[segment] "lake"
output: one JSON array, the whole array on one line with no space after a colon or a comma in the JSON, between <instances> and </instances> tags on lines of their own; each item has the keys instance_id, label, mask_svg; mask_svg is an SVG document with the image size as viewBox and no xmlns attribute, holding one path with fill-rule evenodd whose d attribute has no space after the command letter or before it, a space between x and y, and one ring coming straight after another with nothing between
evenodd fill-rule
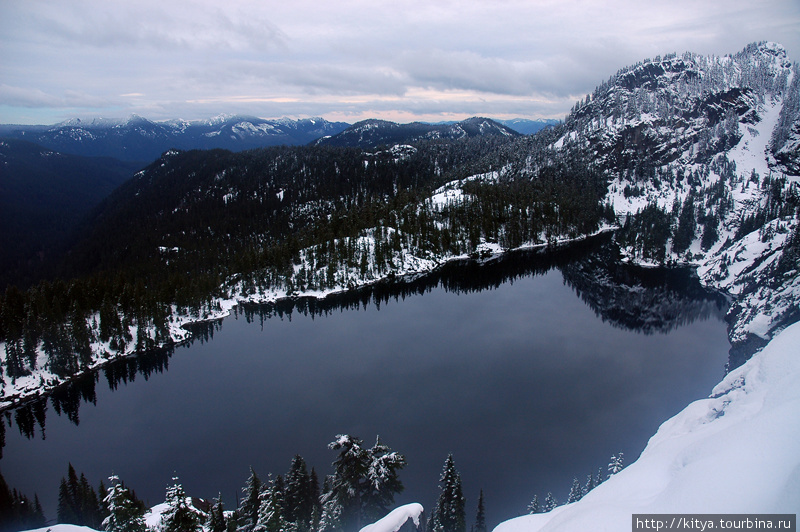
<instances>
[{"instance_id":1,"label":"lake","mask_svg":"<svg viewBox=\"0 0 800 532\"><path fill-rule=\"evenodd\" d=\"M269 306L244 306L220 323L199 325L194 343L114 365L44 403L7 414L1 470L8 484L31 497L37 492L49 519L55 519L59 483L70 462L95 485L115 473L152 506L163 501L165 488L177 474L189 494L210 499L220 494L231 510L252 466L262 478L287 472L293 455L301 454L323 479L336 455L326 447L340 433L356 434L371 446L378 434L389 447L404 454L409 465L399 475L407 488L395 502L419 502L431 510L438 494L437 482L446 456L452 452L465 489L468 526L474 519L479 490L484 490L488 526L523 513L535 493L541 502L549 491L564 503L574 476L584 483L588 474L605 471L611 455L623 451L628 463L637 457L660 424L694 400L706 396L723 375L728 351L724 299L701 288L688 270L645 269L617 263L610 241L605 237L551 252L518 252L484 263L461 261L407 283L389 283L321 300L297 300ZM46 408L45 440L40 426Z\"/></svg>"}]
</instances>

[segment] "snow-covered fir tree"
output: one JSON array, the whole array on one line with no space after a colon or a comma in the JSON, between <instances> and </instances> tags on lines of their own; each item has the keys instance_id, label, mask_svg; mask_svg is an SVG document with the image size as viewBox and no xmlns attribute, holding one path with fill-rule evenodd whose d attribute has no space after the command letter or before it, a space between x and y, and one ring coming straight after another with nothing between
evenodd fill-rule
<instances>
[{"instance_id":1,"label":"snow-covered fir tree","mask_svg":"<svg viewBox=\"0 0 800 532\"><path fill-rule=\"evenodd\" d=\"M574 479L569 493L567 502L570 503L576 502L582 498L584 493L583 494L583 489L579 481L576 476Z\"/></svg>"},{"instance_id":2,"label":"snow-covered fir tree","mask_svg":"<svg viewBox=\"0 0 800 532\"><path fill-rule=\"evenodd\" d=\"M257 532L287 532L288 526L283 514L284 498L284 485L281 475L274 479L270 480L265 488L261 490L259 501L258 521L252 531Z\"/></svg>"},{"instance_id":3,"label":"snow-covered fir tree","mask_svg":"<svg viewBox=\"0 0 800 532\"><path fill-rule=\"evenodd\" d=\"M333 463L334 473L329 478L329 489L323 496L323 520L327 526L333 526L337 521L340 527L361 529L362 481L366 476L369 465L369 456L360 439L346 434L337 436L337 439L329 444L330 449L340 451Z\"/></svg>"},{"instance_id":4,"label":"snow-covered fir tree","mask_svg":"<svg viewBox=\"0 0 800 532\"><path fill-rule=\"evenodd\" d=\"M335 471L328 479L328 488L322 496L322 522L328 527L336 525L347 528L354 527L360 528L362 523L374 521L384 516L389 510L394 501L394 495L402 491L404 487L398 476L398 471L405 466L405 458L400 454L392 450L378 439L372 448L366 450L361 439L348 435L338 435L336 441L329 444L329 448L339 451L339 455L333 463Z\"/></svg>"},{"instance_id":5,"label":"snow-covered fir tree","mask_svg":"<svg viewBox=\"0 0 800 532\"><path fill-rule=\"evenodd\" d=\"M452 453L446 459L439 482L440 494L429 519L429 532L465 532L466 528L465 511L465 498L463 494L460 475L455 467Z\"/></svg>"},{"instance_id":6,"label":"snow-covered fir tree","mask_svg":"<svg viewBox=\"0 0 800 532\"><path fill-rule=\"evenodd\" d=\"M136 504L130 492L122 483L116 475L112 475L109 479L110 483L103 501L108 513L107 517L103 520L102 525L103 530L107 532L145 532L147 528L144 521L142 509Z\"/></svg>"},{"instance_id":7,"label":"snow-covered fir tree","mask_svg":"<svg viewBox=\"0 0 800 532\"><path fill-rule=\"evenodd\" d=\"M622 470L624 467L624 462L623 453L619 452L618 454L612 456L608 465L608 476L615 474Z\"/></svg>"},{"instance_id":8,"label":"snow-covered fir tree","mask_svg":"<svg viewBox=\"0 0 800 532\"><path fill-rule=\"evenodd\" d=\"M544 502L543 511L547 512L551 511L557 507L558 505L557 499L555 498L551 492L548 492Z\"/></svg>"},{"instance_id":9,"label":"snow-covered fir tree","mask_svg":"<svg viewBox=\"0 0 800 532\"><path fill-rule=\"evenodd\" d=\"M227 528L227 521L224 512L224 506L221 499L221 494L216 498L215 498L212 506L209 511L208 518L206 522L206 527L209 532L226 532Z\"/></svg>"},{"instance_id":10,"label":"snow-covered fir tree","mask_svg":"<svg viewBox=\"0 0 800 532\"><path fill-rule=\"evenodd\" d=\"M394 502L394 495L403 492L404 487L399 478L399 471L406 466L404 455L392 450L377 437L375 445L368 451L369 462L364 489L363 508L363 515L366 521L378 520L389 512Z\"/></svg>"},{"instance_id":11,"label":"snow-covered fir tree","mask_svg":"<svg viewBox=\"0 0 800 532\"><path fill-rule=\"evenodd\" d=\"M253 528L258 520L259 504L259 498L262 488L262 484L254 469L251 467L249 476L244 487L242 488L243 494L242 502L236 512L237 522L237 532L252 532Z\"/></svg>"},{"instance_id":12,"label":"snow-covered fir tree","mask_svg":"<svg viewBox=\"0 0 800 532\"><path fill-rule=\"evenodd\" d=\"M541 512L541 505L539 501L538 494L535 494L529 504L527 509L529 514L535 514Z\"/></svg>"},{"instance_id":13,"label":"snow-covered fir tree","mask_svg":"<svg viewBox=\"0 0 800 532\"><path fill-rule=\"evenodd\" d=\"M585 495L589 493L596 485L594 476L590 473L587 476L587 477L586 481L583 487L583 494Z\"/></svg>"},{"instance_id":14,"label":"snow-covered fir tree","mask_svg":"<svg viewBox=\"0 0 800 532\"><path fill-rule=\"evenodd\" d=\"M168 487L166 493L166 500L167 508L162 515L161 522L161 532L194 532L201 529L199 516L191 507L187 496L177 477L173 477L173 485Z\"/></svg>"}]
</instances>

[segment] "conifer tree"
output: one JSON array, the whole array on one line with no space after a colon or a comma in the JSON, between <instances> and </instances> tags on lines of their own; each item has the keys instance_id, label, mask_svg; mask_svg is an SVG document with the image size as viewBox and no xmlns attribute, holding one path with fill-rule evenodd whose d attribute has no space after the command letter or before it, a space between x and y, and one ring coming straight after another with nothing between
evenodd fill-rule
<instances>
[{"instance_id":1,"label":"conifer tree","mask_svg":"<svg viewBox=\"0 0 800 532\"><path fill-rule=\"evenodd\" d=\"M583 489L583 494L585 495L589 493L596 486L594 477L590 472L587 476L586 484L585 482Z\"/></svg>"},{"instance_id":2,"label":"conifer tree","mask_svg":"<svg viewBox=\"0 0 800 532\"><path fill-rule=\"evenodd\" d=\"M545 512L549 512L556 508L558 505L557 499L553 495L551 492L548 492L544 502L543 511Z\"/></svg>"},{"instance_id":3,"label":"conifer tree","mask_svg":"<svg viewBox=\"0 0 800 532\"><path fill-rule=\"evenodd\" d=\"M308 497L312 504L312 509L309 526L310 530L318 530L322 513L321 496L318 476L314 467L312 467L309 484L309 493Z\"/></svg>"},{"instance_id":4,"label":"conifer tree","mask_svg":"<svg viewBox=\"0 0 800 532\"><path fill-rule=\"evenodd\" d=\"M258 476L251 466L249 476L245 486L242 490L245 495L236 513L237 517L237 532L251 532L258 520L259 504L260 504L259 497L262 488L262 484Z\"/></svg>"},{"instance_id":5,"label":"conifer tree","mask_svg":"<svg viewBox=\"0 0 800 532\"><path fill-rule=\"evenodd\" d=\"M338 435L336 441L329 444L329 448L340 451L338 457L333 463L335 469L334 474L330 477L329 488L323 495L322 519L328 527L336 520L345 528L361 528L361 523L365 520L369 521L382 517L393 502L395 493L402 491L403 487L398 477L398 471L405 466L405 458L382 443L379 438L371 449L364 449L362 439L348 435Z\"/></svg>"},{"instance_id":6,"label":"conifer tree","mask_svg":"<svg viewBox=\"0 0 800 532\"><path fill-rule=\"evenodd\" d=\"M79 477L71 463L68 466L68 473L66 478L62 478L59 489L59 499L57 511L57 516L59 523L70 524L98 528L102 521L102 513L99 500L96 492L89 484L84 474Z\"/></svg>"},{"instance_id":7,"label":"conifer tree","mask_svg":"<svg viewBox=\"0 0 800 532\"><path fill-rule=\"evenodd\" d=\"M466 528L465 511L465 498L463 494L460 475L455 467L452 454L449 454L445 462L439 484L440 494L429 520L429 532L465 532Z\"/></svg>"},{"instance_id":8,"label":"conifer tree","mask_svg":"<svg viewBox=\"0 0 800 532\"><path fill-rule=\"evenodd\" d=\"M397 474L406 464L404 456L392 450L380 441L378 437L374 446L368 450L369 464L364 485L363 510L363 516L369 522L379 519L389 512L394 501L394 495L403 491L404 487Z\"/></svg>"},{"instance_id":9,"label":"conifer tree","mask_svg":"<svg viewBox=\"0 0 800 532\"><path fill-rule=\"evenodd\" d=\"M294 523L297 530L303 532L308 530L314 504L310 478L305 461L301 456L297 455L292 460L290 471L286 474L285 505L285 520L290 523Z\"/></svg>"},{"instance_id":10,"label":"conifer tree","mask_svg":"<svg viewBox=\"0 0 800 532\"><path fill-rule=\"evenodd\" d=\"M226 532L227 528L227 521L224 514L224 506L221 499L221 493L215 500L209 512L208 519L206 523L206 526L209 532Z\"/></svg>"},{"instance_id":11,"label":"conifer tree","mask_svg":"<svg viewBox=\"0 0 800 532\"><path fill-rule=\"evenodd\" d=\"M258 519L253 531L256 532L285 532L287 529L287 523L283 515L283 504L284 498L282 477L279 476L269 482L267 486L261 491L259 509Z\"/></svg>"},{"instance_id":12,"label":"conifer tree","mask_svg":"<svg viewBox=\"0 0 800 532\"><path fill-rule=\"evenodd\" d=\"M166 500L167 508L162 515L161 522L161 532L193 532L197 531L201 528L198 515L194 512L187 501L187 497L181 484L178 483L179 478L173 477L173 485L168 487L166 493Z\"/></svg>"},{"instance_id":13,"label":"conifer tree","mask_svg":"<svg viewBox=\"0 0 800 532\"><path fill-rule=\"evenodd\" d=\"M58 523L67 524L77 524L78 518L77 512L75 510L75 505L66 479L62 478L60 483L58 499L57 516Z\"/></svg>"},{"instance_id":14,"label":"conifer tree","mask_svg":"<svg viewBox=\"0 0 800 532\"><path fill-rule=\"evenodd\" d=\"M621 452L616 455L612 455L610 463L608 465L608 476L615 474L622 470L624 467L623 453Z\"/></svg>"},{"instance_id":15,"label":"conifer tree","mask_svg":"<svg viewBox=\"0 0 800 532\"><path fill-rule=\"evenodd\" d=\"M583 496L583 489L580 484L577 478L574 478L568 497L568 503L578 502Z\"/></svg>"},{"instance_id":16,"label":"conifer tree","mask_svg":"<svg viewBox=\"0 0 800 532\"><path fill-rule=\"evenodd\" d=\"M128 489L127 490L117 476L113 475L109 477L110 485L104 498L103 502L108 511L108 516L102 521L102 529L108 532L145 532L146 526L144 521L142 509L137 505Z\"/></svg>"},{"instance_id":17,"label":"conifer tree","mask_svg":"<svg viewBox=\"0 0 800 532\"><path fill-rule=\"evenodd\" d=\"M348 435L337 435L337 439L329 444L329 448L340 451L338 456L333 463L334 473L330 478L330 488L324 497L323 506L328 512L328 518L337 515L342 527L361 529L361 507L363 494L362 481L366 476L369 465L369 455L363 447L363 442L359 438Z\"/></svg>"},{"instance_id":18,"label":"conifer tree","mask_svg":"<svg viewBox=\"0 0 800 532\"><path fill-rule=\"evenodd\" d=\"M475 532L487 532L485 516L484 497L483 491L481 488L478 502L477 509L475 524L472 530Z\"/></svg>"},{"instance_id":19,"label":"conifer tree","mask_svg":"<svg viewBox=\"0 0 800 532\"><path fill-rule=\"evenodd\" d=\"M527 509L529 514L535 514L541 512L541 506L538 498L538 494L535 494L532 499Z\"/></svg>"}]
</instances>

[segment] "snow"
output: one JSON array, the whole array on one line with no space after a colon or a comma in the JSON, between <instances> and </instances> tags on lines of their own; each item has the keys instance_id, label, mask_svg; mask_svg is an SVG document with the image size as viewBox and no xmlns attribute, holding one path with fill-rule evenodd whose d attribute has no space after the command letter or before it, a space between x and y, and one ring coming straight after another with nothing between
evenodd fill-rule
<instances>
[{"instance_id":1,"label":"snow","mask_svg":"<svg viewBox=\"0 0 800 532\"><path fill-rule=\"evenodd\" d=\"M421 504L417 503L411 503L399 507L395 509L378 521L362 528L359 532L397 532L410 518L415 526L419 526L423 508Z\"/></svg>"},{"instance_id":2,"label":"snow","mask_svg":"<svg viewBox=\"0 0 800 532\"><path fill-rule=\"evenodd\" d=\"M783 100L775 99L765 105L759 114L762 119L755 127L740 122L740 129L742 136L739 142L728 154L728 158L736 163L737 174L749 175L753 169L762 176L768 175L770 171L765 154L773 130L778 123Z\"/></svg>"},{"instance_id":3,"label":"snow","mask_svg":"<svg viewBox=\"0 0 800 532\"><path fill-rule=\"evenodd\" d=\"M476 180L489 183L493 182L497 182L502 172L493 171L485 173L473 175L463 179L451 181L434 191L432 195L427 201L435 210L441 210L449 204L457 203L464 199L465 195L462 188L465 183Z\"/></svg>"},{"instance_id":4,"label":"snow","mask_svg":"<svg viewBox=\"0 0 800 532\"><path fill-rule=\"evenodd\" d=\"M155 529L161 524L162 515L168 508L169 504L165 502L154 506L147 511L144 516L146 527Z\"/></svg>"},{"instance_id":5,"label":"snow","mask_svg":"<svg viewBox=\"0 0 800 532\"><path fill-rule=\"evenodd\" d=\"M516 518L497 525L495 532L573 531L578 530L609 531L630 530L632 514L649 513L800 513L800 385L800 322L780 333L759 353L731 373L713 389L709 397L695 402L664 423L650 440L638 460L590 492L578 502L562 506L549 513Z\"/></svg>"},{"instance_id":6,"label":"snow","mask_svg":"<svg viewBox=\"0 0 800 532\"><path fill-rule=\"evenodd\" d=\"M26 532L97 532L96 530L88 527L68 524L59 524L51 526L42 528L28 531Z\"/></svg>"}]
</instances>

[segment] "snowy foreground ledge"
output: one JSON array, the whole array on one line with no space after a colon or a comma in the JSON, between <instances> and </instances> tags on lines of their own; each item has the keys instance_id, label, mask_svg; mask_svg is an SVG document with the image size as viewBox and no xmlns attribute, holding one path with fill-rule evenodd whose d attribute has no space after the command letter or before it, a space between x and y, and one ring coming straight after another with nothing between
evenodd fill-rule
<instances>
[{"instance_id":1,"label":"snowy foreground ledge","mask_svg":"<svg viewBox=\"0 0 800 532\"><path fill-rule=\"evenodd\" d=\"M392 511L383 518L374 523L362 528L359 532L396 532L402 528L409 520L413 523L414 527L419 527L423 509L422 505L418 503L411 503L397 508Z\"/></svg>"},{"instance_id":2,"label":"snowy foreground ledge","mask_svg":"<svg viewBox=\"0 0 800 532\"><path fill-rule=\"evenodd\" d=\"M796 323L780 333L759 353L724 378L714 389L709 398L696 401L664 423L650 440L638 460L590 492L578 502L561 506L548 513L524 516L501 523L493 532L582 531L631 531L631 515L646 513L800 513L800 323Z\"/></svg>"}]
</instances>

